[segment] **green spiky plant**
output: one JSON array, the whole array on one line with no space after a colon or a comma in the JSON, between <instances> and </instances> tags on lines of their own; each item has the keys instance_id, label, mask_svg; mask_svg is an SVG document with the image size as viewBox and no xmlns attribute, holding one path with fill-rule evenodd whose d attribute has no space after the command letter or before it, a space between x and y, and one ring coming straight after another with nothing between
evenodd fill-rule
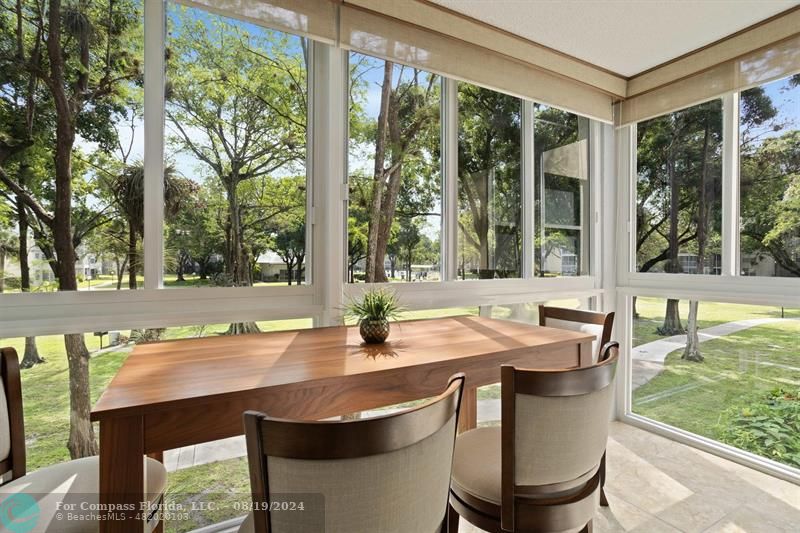
<instances>
[{"instance_id":1,"label":"green spiky plant","mask_svg":"<svg viewBox=\"0 0 800 533\"><path fill-rule=\"evenodd\" d=\"M356 320L358 324L365 321L381 321L396 320L405 309L399 302L395 292L387 289L372 289L363 293L362 297L351 299L344 307L344 314L346 318L351 318Z\"/></svg>"}]
</instances>

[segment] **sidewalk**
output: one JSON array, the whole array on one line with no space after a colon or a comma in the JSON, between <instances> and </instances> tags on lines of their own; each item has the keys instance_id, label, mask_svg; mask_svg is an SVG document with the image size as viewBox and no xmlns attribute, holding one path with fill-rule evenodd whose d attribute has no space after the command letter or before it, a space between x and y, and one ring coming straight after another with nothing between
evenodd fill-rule
<instances>
[{"instance_id":1,"label":"sidewalk","mask_svg":"<svg viewBox=\"0 0 800 533\"><path fill-rule=\"evenodd\" d=\"M684 349L687 340L686 335L676 335L634 347L631 353L633 390L637 389L648 382L663 370L664 362L668 354L676 350ZM698 332L699 342L704 342L758 326L766 324L787 321L795 321L799 319L787 318L759 318L734 321L703 329Z\"/></svg>"}]
</instances>

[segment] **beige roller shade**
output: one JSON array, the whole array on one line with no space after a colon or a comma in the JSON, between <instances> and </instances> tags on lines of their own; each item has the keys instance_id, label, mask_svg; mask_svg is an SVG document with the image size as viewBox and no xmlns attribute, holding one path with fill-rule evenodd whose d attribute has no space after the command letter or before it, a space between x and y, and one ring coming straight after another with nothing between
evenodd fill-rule
<instances>
[{"instance_id":1,"label":"beige roller shade","mask_svg":"<svg viewBox=\"0 0 800 533\"><path fill-rule=\"evenodd\" d=\"M327 0L178 0L179 3L192 7L197 7L224 16L236 18L259 25L313 39L330 44L335 44L337 33L337 5Z\"/></svg>"},{"instance_id":2,"label":"beige roller shade","mask_svg":"<svg viewBox=\"0 0 800 533\"><path fill-rule=\"evenodd\" d=\"M800 72L800 32L794 35L731 60L725 61L697 73L646 91L622 102L619 124L627 124L637 122L716 98L728 93L768 83Z\"/></svg>"},{"instance_id":3,"label":"beige roller shade","mask_svg":"<svg viewBox=\"0 0 800 533\"><path fill-rule=\"evenodd\" d=\"M452 78L473 83L513 95L556 107L601 121L612 122L612 96L590 85L536 67L522 61L472 43L364 9L345 4L340 7L340 40L343 47L381 58L409 65Z\"/></svg>"}]
</instances>

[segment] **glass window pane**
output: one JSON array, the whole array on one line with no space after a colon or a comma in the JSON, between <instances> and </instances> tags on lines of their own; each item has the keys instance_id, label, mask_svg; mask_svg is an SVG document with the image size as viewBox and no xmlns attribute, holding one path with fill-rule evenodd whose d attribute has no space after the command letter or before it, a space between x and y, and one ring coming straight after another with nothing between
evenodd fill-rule
<instances>
[{"instance_id":1,"label":"glass window pane","mask_svg":"<svg viewBox=\"0 0 800 533\"><path fill-rule=\"evenodd\" d=\"M521 242L522 238L521 219L521 99L462 82L458 84L458 192L459 202L458 225L458 279L517 278L521 276Z\"/></svg>"},{"instance_id":2,"label":"glass window pane","mask_svg":"<svg viewBox=\"0 0 800 533\"><path fill-rule=\"evenodd\" d=\"M534 118L534 143L535 201L534 216L535 236L534 267L535 275L543 277L589 275L590 227L589 120L571 113L535 103Z\"/></svg>"},{"instance_id":3,"label":"glass window pane","mask_svg":"<svg viewBox=\"0 0 800 533\"><path fill-rule=\"evenodd\" d=\"M40 24L43 6L38 1L17 1L13 10L5 3L0 34L5 54L1 95L4 181L0 183L0 292L32 292L136 289L142 285L143 190L142 186L143 114L143 7L141 1L115 2L108 0L70 3L61 7L65 14L58 21L63 39L50 43ZM34 58L38 54L47 57L48 46L61 59L62 81L53 81L48 60L38 66ZM83 39L75 38L78 26L90 34L82 50ZM60 97L73 103L68 106L54 106ZM56 209L56 197L62 197L62 209Z\"/></svg>"},{"instance_id":4,"label":"glass window pane","mask_svg":"<svg viewBox=\"0 0 800 533\"><path fill-rule=\"evenodd\" d=\"M441 77L417 69L355 53L350 53L350 91L348 171L349 193L348 220L348 282L440 281L441 194L440 147L440 115Z\"/></svg>"},{"instance_id":5,"label":"glass window pane","mask_svg":"<svg viewBox=\"0 0 800 533\"><path fill-rule=\"evenodd\" d=\"M800 158L800 74L742 92L740 96L740 217L741 274L750 276L800 277Z\"/></svg>"},{"instance_id":6,"label":"glass window pane","mask_svg":"<svg viewBox=\"0 0 800 533\"><path fill-rule=\"evenodd\" d=\"M721 100L716 100L640 123L637 128L637 210L636 237L637 271L695 274L721 274L721 231L722 107Z\"/></svg>"},{"instance_id":7,"label":"glass window pane","mask_svg":"<svg viewBox=\"0 0 800 533\"><path fill-rule=\"evenodd\" d=\"M800 308L789 308L639 297L635 299L633 321L632 380L632 409L635 413L794 467L800 467L800 395L797 388L800 383L800 319Z\"/></svg>"},{"instance_id":8,"label":"glass window pane","mask_svg":"<svg viewBox=\"0 0 800 533\"><path fill-rule=\"evenodd\" d=\"M165 287L281 285L300 284L306 279L306 191L307 77L308 43L305 39L178 4L168 3L166 136L167 140L167 168L165 174Z\"/></svg>"}]
</instances>

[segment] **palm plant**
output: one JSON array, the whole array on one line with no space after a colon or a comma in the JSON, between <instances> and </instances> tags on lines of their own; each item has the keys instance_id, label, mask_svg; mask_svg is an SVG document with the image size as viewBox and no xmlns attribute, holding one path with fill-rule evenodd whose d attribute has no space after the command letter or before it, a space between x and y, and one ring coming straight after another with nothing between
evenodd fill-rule
<instances>
[{"instance_id":1,"label":"palm plant","mask_svg":"<svg viewBox=\"0 0 800 533\"><path fill-rule=\"evenodd\" d=\"M118 208L128 224L129 288L134 290L138 287L136 281L137 265L137 239L144 236L144 168L143 163L136 163L126 167L117 177L112 184L113 195ZM195 187L189 180L179 177L170 164L164 168L164 209L165 217L169 219L175 216L181 208L185 200L191 193Z\"/></svg>"},{"instance_id":2,"label":"palm plant","mask_svg":"<svg viewBox=\"0 0 800 533\"><path fill-rule=\"evenodd\" d=\"M400 305L395 292L385 289L373 289L365 292L360 299L351 299L344 307L344 317L355 319L359 326L361 336L368 343L381 343L385 341L390 331L389 320L396 320L405 309Z\"/></svg>"}]
</instances>

